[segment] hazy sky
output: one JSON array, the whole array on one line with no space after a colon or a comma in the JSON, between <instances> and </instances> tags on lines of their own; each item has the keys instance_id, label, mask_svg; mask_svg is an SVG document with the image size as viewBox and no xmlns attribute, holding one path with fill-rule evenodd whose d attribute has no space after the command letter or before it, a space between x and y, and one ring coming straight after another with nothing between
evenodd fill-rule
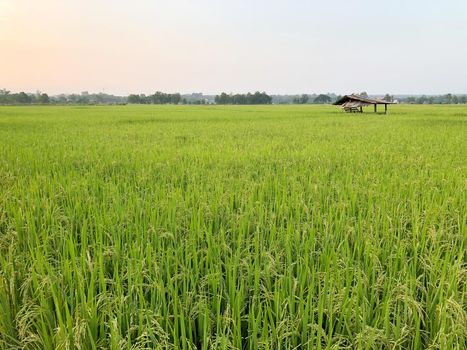
<instances>
[{"instance_id":1,"label":"hazy sky","mask_svg":"<svg viewBox=\"0 0 467 350\"><path fill-rule=\"evenodd\" d=\"M169 92L241 92L264 90L270 93L334 92L339 93L366 91L373 93L467 93L467 0L283 0L165 0L0 0L0 87L15 91L78 92L84 91L123 94L135 92L151 93L157 90Z\"/></svg>"}]
</instances>

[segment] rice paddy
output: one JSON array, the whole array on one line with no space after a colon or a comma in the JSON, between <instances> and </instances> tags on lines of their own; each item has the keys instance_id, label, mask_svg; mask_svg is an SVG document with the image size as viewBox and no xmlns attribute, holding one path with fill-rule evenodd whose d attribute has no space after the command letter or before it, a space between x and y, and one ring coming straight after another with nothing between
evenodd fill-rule
<instances>
[{"instance_id":1,"label":"rice paddy","mask_svg":"<svg viewBox=\"0 0 467 350\"><path fill-rule=\"evenodd\" d=\"M440 349L465 349L467 345L466 180L467 106L390 106L390 115L347 115L332 106L206 106L0 107L0 349Z\"/></svg>"}]
</instances>

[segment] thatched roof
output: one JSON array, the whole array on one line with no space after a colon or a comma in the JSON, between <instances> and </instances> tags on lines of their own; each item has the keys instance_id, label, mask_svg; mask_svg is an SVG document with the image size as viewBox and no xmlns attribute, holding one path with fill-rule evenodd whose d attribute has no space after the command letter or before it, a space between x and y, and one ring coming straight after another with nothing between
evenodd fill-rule
<instances>
[{"instance_id":1,"label":"thatched roof","mask_svg":"<svg viewBox=\"0 0 467 350\"><path fill-rule=\"evenodd\" d=\"M344 109L344 107L347 108L364 107L370 105L370 103L359 101L353 101L349 100L341 105Z\"/></svg>"},{"instance_id":2,"label":"thatched roof","mask_svg":"<svg viewBox=\"0 0 467 350\"><path fill-rule=\"evenodd\" d=\"M334 105L342 105L347 103L351 103L360 106L364 106L372 104L392 104L392 102L390 102L380 99L375 99L359 96L361 95L352 94L350 95L346 95L344 96L334 103Z\"/></svg>"}]
</instances>

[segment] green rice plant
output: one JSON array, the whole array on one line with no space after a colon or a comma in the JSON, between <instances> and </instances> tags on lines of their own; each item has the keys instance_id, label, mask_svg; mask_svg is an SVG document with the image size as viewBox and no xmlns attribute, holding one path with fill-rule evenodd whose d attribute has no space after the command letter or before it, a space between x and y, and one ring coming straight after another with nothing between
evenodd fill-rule
<instances>
[{"instance_id":1,"label":"green rice plant","mask_svg":"<svg viewBox=\"0 0 467 350\"><path fill-rule=\"evenodd\" d=\"M463 106L392 106L390 115L348 115L331 106L134 106L0 107L0 349L465 349L467 345L466 182L467 108Z\"/></svg>"}]
</instances>

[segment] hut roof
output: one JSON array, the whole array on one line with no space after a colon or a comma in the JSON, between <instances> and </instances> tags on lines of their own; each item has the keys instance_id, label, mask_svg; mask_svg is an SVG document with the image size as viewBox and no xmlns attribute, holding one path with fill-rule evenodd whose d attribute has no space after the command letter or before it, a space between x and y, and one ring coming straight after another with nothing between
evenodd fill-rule
<instances>
[{"instance_id":1,"label":"hut roof","mask_svg":"<svg viewBox=\"0 0 467 350\"><path fill-rule=\"evenodd\" d=\"M392 104L392 102L390 102L380 99L375 99L369 98L354 94L349 94L351 95L346 95L344 96L334 103L334 105L342 105L348 102L358 102L363 103L358 105L360 105L367 104L365 105L372 104Z\"/></svg>"},{"instance_id":2,"label":"hut roof","mask_svg":"<svg viewBox=\"0 0 467 350\"><path fill-rule=\"evenodd\" d=\"M370 103L359 101L354 101L350 100L342 104L342 107L349 108L361 107L370 105Z\"/></svg>"}]
</instances>

